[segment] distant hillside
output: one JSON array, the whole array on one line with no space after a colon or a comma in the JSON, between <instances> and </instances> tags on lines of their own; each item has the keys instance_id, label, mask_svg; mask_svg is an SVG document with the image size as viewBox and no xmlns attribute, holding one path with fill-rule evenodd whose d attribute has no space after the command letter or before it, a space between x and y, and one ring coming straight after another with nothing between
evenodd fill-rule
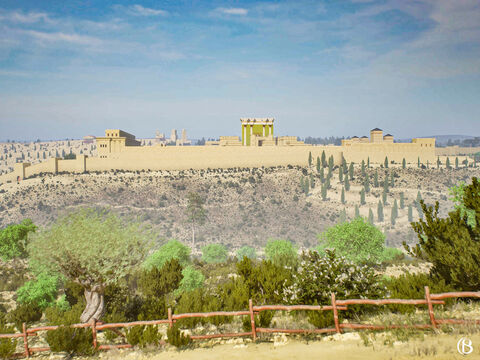
<instances>
[{"instance_id":1,"label":"distant hillside","mask_svg":"<svg viewBox=\"0 0 480 360\"><path fill-rule=\"evenodd\" d=\"M444 146L448 145L471 146L480 146L480 140L480 136L458 135L433 135L429 136L419 137L420 138L435 138L437 145ZM411 142L411 138L407 139L400 139L396 141L402 143L407 142ZM477 141L479 144L475 144ZM479 139L476 141L474 140Z\"/></svg>"}]
</instances>

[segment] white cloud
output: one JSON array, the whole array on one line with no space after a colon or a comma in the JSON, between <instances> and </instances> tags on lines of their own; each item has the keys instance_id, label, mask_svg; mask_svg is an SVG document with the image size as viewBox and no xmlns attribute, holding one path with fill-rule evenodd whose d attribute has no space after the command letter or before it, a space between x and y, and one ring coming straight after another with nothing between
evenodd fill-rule
<instances>
[{"instance_id":1,"label":"white cloud","mask_svg":"<svg viewBox=\"0 0 480 360\"><path fill-rule=\"evenodd\" d=\"M102 41L97 38L89 36L74 34L68 34L61 32L56 32L50 33L31 30L23 31L23 33L41 41L54 42L63 42L79 44L84 45L99 45Z\"/></svg>"},{"instance_id":2,"label":"white cloud","mask_svg":"<svg viewBox=\"0 0 480 360\"><path fill-rule=\"evenodd\" d=\"M128 7L128 12L133 15L140 16L164 16L168 14L168 12L164 10L158 9L147 8L137 4Z\"/></svg>"},{"instance_id":3,"label":"white cloud","mask_svg":"<svg viewBox=\"0 0 480 360\"><path fill-rule=\"evenodd\" d=\"M0 9L0 21L3 20L13 23L30 24L36 23L41 21L46 22L50 22L52 21L46 13L42 12L32 12L24 13L20 11L12 11L8 12Z\"/></svg>"},{"instance_id":4,"label":"white cloud","mask_svg":"<svg viewBox=\"0 0 480 360\"><path fill-rule=\"evenodd\" d=\"M248 14L248 10L244 8L218 8L214 11L227 15L237 15L244 16Z\"/></svg>"}]
</instances>

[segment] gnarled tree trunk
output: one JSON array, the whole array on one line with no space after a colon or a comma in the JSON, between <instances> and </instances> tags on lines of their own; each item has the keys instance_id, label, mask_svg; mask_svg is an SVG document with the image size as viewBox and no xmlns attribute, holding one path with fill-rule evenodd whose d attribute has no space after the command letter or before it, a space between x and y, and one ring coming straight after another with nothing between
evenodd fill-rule
<instances>
[{"instance_id":1,"label":"gnarled tree trunk","mask_svg":"<svg viewBox=\"0 0 480 360\"><path fill-rule=\"evenodd\" d=\"M80 318L81 322L86 323L92 322L94 320L99 321L103 315L105 310L104 303L104 299L103 288L100 286L95 286L89 289L85 289L84 293L86 300L86 307L82 314Z\"/></svg>"}]
</instances>

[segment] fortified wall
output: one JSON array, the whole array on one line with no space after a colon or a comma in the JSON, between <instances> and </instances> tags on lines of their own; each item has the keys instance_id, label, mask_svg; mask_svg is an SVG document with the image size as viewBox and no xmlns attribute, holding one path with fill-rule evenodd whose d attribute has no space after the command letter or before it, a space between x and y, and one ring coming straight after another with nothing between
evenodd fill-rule
<instances>
[{"instance_id":1,"label":"fortified wall","mask_svg":"<svg viewBox=\"0 0 480 360\"><path fill-rule=\"evenodd\" d=\"M158 144L151 146L141 146L133 135L117 129L106 129L104 137L96 137L98 157L89 157L79 154L75 160L66 160L54 158L38 164L20 163L16 164L12 173L0 176L0 183L30 177L36 174L65 172L80 173L92 171L125 170L129 171L144 170L180 170L214 168L253 167L262 167L296 165L305 166L310 152L314 160L325 152L327 159L332 155L335 165L340 165L343 157L348 162L358 163L369 158L371 164L383 164L387 156L390 162L400 163L405 159L408 164L427 163L434 164L436 160L435 147L435 139L424 138L413 139L411 143L395 143L392 135L388 134L384 136L381 129L371 129L370 137L354 138L343 140L341 146L322 146L305 144L293 136L274 137L274 118L242 118L242 138L231 136L220 137L220 141L210 141L204 146L165 146Z\"/></svg>"}]
</instances>

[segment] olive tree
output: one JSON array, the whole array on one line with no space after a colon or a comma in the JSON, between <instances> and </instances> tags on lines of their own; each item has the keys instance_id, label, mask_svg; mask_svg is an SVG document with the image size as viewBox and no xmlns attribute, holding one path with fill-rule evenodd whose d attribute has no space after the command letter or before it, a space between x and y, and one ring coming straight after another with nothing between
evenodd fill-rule
<instances>
[{"instance_id":1,"label":"olive tree","mask_svg":"<svg viewBox=\"0 0 480 360\"><path fill-rule=\"evenodd\" d=\"M86 307L79 319L84 323L100 319L104 312L104 291L107 285L115 283L121 278L127 275L139 264L143 261L150 243L147 229L137 222L130 221L125 222L107 210L83 209L71 213L58 219L49 227L36 232L28 246L31 264L44 270L60 274L83 287L86 301Z\"/></svg>"}]
</instances>

